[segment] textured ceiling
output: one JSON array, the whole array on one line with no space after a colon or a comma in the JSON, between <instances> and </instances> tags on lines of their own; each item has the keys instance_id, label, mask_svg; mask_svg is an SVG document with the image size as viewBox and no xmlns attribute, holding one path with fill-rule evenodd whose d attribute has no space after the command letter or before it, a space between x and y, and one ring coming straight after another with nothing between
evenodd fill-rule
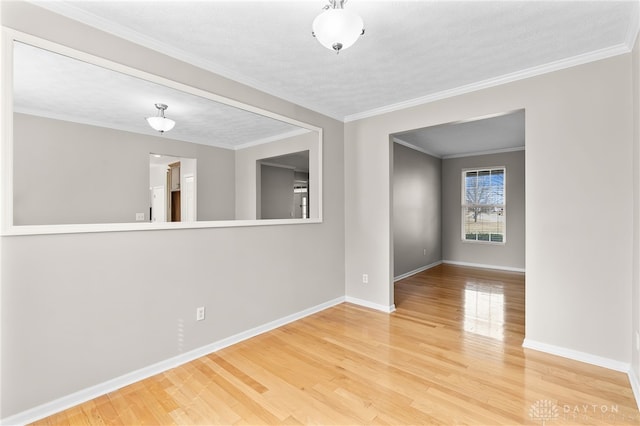
<instances>
[{"instance_id":1,"label":"textured ceiling","mask_svg":"<svg viewBox=\"0 0 640 426\"><path fill-rule=\"evenodd\" d=\"M177 124L174 129L164 135L169 138L228 148L235 148L302 133L305 129L163 86L21 43L16 43L14 47L14 111L146 134L158 135L146 122L145 117L156 115L155 103L164 103L168 105L166 116L175 120Z\"/></svg>"},{"instance_id":2,"label":"textured ceiling","mask_svg":"<svg viewBox=\"0 0 640 426\"><path fill-rule=\"evenodd\" d=\"M311 35L311 23L327 1L322 0L272 1L236 1L118 1L42 2L43 6L302 105L334 117L348 120L369 112L486 81L529 72L568 61L578 62L628 51L638 29L638 1L376 1L350 0L346 6L364 19L366 33L354 46L337 55L321 46Z\"/></svg>"},{"instance_id":3,"label":"textured ceiling","mask_svg":"<svg viewBox=\"0 0 640 426\"><path fill-rule=\"evenodd\" d=\"M290 168L296 171L304 172L309 173L309 150L289 154L273 157L263 159L259 162L266 165L274 165L282 167Z\"/></svg>"},{"instance_id":4,"label":"textured ceiling","mask_svg":"<svg viewBox=\"0 0 640 426\"><path fill-rule=\"evenodd\" d=\"M638 1L376 1L350 0L346 6L364 18L366 33L353 46L337 55L320 45L311 35L311 23L325 4L324 0L268 1L53 1L35 2L43 7L338 119L348 121L392 109L610 56L629 52L640 25ZM47 108L49 114L76 116L76 121L109 123L113 127L145 133L151 132L142 118L154 113L154 102L168 103L167 115L179 123L169 135L173 138L224 146L237 146L295 130L291 126L273 120L253 117L207 100L122 75L102 77L103 87L90 86L89 77L94 71L96 79L103 70L64 69L65 64L51 64L68 75L67 82L51 81L51 73L42 68L31 70L31 78L42 82L36 87L28 83L18 88L17 107L29 111ZM478 139L467 151L486 151L494 148L487 133L485 146ZM455 155L461 148L438 152L441 156ZM225 128L216 128L216 123L233 124Z\"/></svg>"},{"instance_id":5,"label":"textured ceiling","mask_svg":"<svg viewBox=\"0 0 640 426\"><path fill-rule=\"evenodd\" d=\"M441 158L453 157L457 156L523 149L525 145L525 110L517 111L486 118L474 119L463 122L449 123L401 133L394 135L397 142L412 145L429 154Z\"/></svg>"}]
</instances>

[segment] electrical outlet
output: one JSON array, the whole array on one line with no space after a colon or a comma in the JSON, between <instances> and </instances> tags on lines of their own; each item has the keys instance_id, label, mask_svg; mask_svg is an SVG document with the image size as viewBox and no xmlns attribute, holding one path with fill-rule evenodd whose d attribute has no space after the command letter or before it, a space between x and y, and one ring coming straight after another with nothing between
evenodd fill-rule
<instances>
[{"instance_id":1,"label":"electrical outlet","mask_svg":"<svg viewBox=\"0 0 640 426\"><path fill-rule=\"evenodd\" d=\"M426 256L427 254L427 250L425 249L427 248L423 249L423 255Z\"/></svg>"},{"instance_id":2,"label":"electrical outlet","mask_svg":"<svg viewBox=\"0 0 640 426\"><path fill-rule=\"evenodd\" d=\"M196 313L196 320L199 321L204 320L205 318L205 307L198 307Z\"/></svg>"},{"instance_id":3,"label":"electrical outlet","mask_svg":"<svg viewBox=\"0 0 640 426\"><path fill-rule=\"evenodd\" d=\"M368 284L368 274L363 274L362 277L362 282L366 284L367 282Z\"/></svg>"},{"instance_id":4,"label":"electrical outlet","mask_svg":"<svg viewBox=\"0 0 640 426\"><path fill-rule=\"evenodd\" d=\"M143 213L136 213L136 221L144 221L145 219L145 214Z\"/></svg>"}]
</instances>

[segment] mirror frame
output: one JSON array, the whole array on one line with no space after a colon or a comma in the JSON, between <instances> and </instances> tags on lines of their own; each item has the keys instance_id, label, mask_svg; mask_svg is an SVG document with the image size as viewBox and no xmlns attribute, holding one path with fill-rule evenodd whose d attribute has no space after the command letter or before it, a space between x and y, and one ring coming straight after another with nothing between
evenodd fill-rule
<instances>
[{"instance_id":1,"label":"mirror frame","mask_svg":"<svg viewBox=\"0 0 640 426\"><path fill-rule=\"evenodd\" d=\"M5 236L134 231L255 226L323 223L322 201L323 197L322 185L323 177L323 128L306 123L175 81L124 65L53 42L2 26L0 66L2 70L2 80L0 84L0 129L0 178L2 182L0 186L2 205L0 216L1 235ZM13 50L14 42L21 42L114 71L162 85L246 111L301 127L318 133L318 176L317 189L318 217L306 219L223 220L219 221L171 222L156 223L148 222L42 225L13 225Z\"/></svg>"}]
</instances>

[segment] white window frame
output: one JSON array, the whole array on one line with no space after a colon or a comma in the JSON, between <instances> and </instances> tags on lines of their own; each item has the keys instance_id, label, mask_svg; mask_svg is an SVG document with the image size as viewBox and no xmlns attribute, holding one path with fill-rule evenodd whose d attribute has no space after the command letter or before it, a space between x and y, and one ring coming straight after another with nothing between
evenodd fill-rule
<instances>
[{"instance_id":1,"label":"white window frame","mask_svg":"<svg viewBox=\"0 0 640 426\"><path fill-rule=\"evenodd\" d=\"M507 171L505 166L493 166L491 167L478 167L462 169L461 174L461 241L468 243L474 243L498 245L502 245L506 244L507 238L506 214L507 210ZM466 174L470 172L495 171L493 170L502 170L504 177L504 184L503 186L504 194L503 198L504 204L467 204L466 199ZM472 208L474 207L490 207L502 209L502 215L504 218L504 229L502 241L491 241L491 237L487 240L471 240L466 238L465 225L465 213L468 208Z\"/></svg>"}]
</instances>

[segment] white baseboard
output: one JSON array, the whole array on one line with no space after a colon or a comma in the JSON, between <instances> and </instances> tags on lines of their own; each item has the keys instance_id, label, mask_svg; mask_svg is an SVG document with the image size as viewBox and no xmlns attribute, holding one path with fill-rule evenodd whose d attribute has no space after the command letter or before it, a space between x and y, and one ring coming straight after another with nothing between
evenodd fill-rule
<instances>
[{"instance_id":1,"label":"white baseboard","mask_svg":"<svg viewBox=\"0 0 640 426\"><path fill-rule=\"evenodd\" d=\"M639 410L640 410L640 383L638 378L638 374L632 366L629 370L628 375L632 390Z\"/></svg>"},{"instance_id":2,"label":"white baseboard","mask_svg":"<svg viewBox=\"0 0 640 426\"><path fill-rule=\"evenodd\" d=\"M621 372L628 373L630 370L630 364L623 362L587 353L566 348L544 343L531 340L525 338L522 347L535 350L590 364Z\"/></svg>"},{"instance_id":3,"label":"white baseboard","mask_svg":"<svg viewBox=\"0 0 640 426\"><path fill-rule=\"evenodd\" d=\"M505 271L514 272L525 273L525 268L520 268L504 266L492 265L464 262L447 260L443 260L442 263L460 266L472 267L486 269L502 270Z\"/></svg>"},{"instance_id":4,"label":"white baseboard","mask_svg":"<svg viewBox=\"0 0 640 426\"><path fill-rule=\"evenodd\" d=\"M438 261L425 266L424 266L398 276L394 277L394 282L404 279L424 271L430 269L443 263L442 261Z\"/></svg>"},{"instance_id":5,"label":"white baseboard","mask_svg":"<svg viewBox=\"0 0 640 426\"><path fill-rule=\"evenodd\" d=\"M360 299L348 296L345 296L345 302L346 302L373 309L387 313L395 312L396 308L394 304L387 306Z\"/></svg>"},{"instance_id":6,"label":"white baseboard","mask_svg":"<svg viewBox=\"0 0 640 426\"><path fill-rule=\"evenodd\" d=\"M281 318L196 349L129 373L79 391L0 420L0 425L22 425L34 422L41 419L134 383L161 373L245 340L321 311L344 302L346 298L343 296Z\"/></svg>"}]
</instances>

